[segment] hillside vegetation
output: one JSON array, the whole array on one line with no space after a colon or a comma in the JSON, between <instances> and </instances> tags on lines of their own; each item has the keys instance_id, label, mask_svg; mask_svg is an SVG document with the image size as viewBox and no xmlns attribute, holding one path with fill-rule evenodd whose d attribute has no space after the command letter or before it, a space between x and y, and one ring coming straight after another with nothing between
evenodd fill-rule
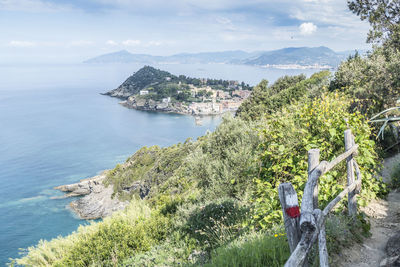
<instances>
[{"instance_id":1,"label":"hillside vegetation","mask_svg":"<svg viewBox=\"0 0 400 267\"><path fill-rule=\"evenodd\" d=\"M291 181L301 193L307 179L307 149L320 147L322 159L329 160L344 151L343 132L349 125L361 147L357 160L363 172L364 181L360 204L364 204L384 191L375 174L378 159L375 142L370 139L371 129L365 117L359 111L351 111L353 101L342 92L329 92L330 76L329 72L319 72L308 78L303 76L283 77L270 86L264 81L259 84L236 117L226 116L216 130L197 139L163 148L157 146L140 149L124 163L109 171L105 183L114 188L115 198L128 199L133 203L125 211L116 213L103 221L84 226L70 236L49 241L41 241L37 246L29 248L29 253L16 262L23 265L37 266L74 264L78 266L115 265L140 265L145 266L187 264L205 264L209 261L218 265L219 257L227 257L238 247L254 250L254 246L270 244L270 248L259 252L260 265L279 266L288 256L288 250L281 226L282 216L276 189L280 182ZM344 186L345 168L341 166L320 181L320 199L322 206L333 198ZM336 248L341 241L332 236L330 245ZM128 190L135 184L140 184L143 190ZM343 220L335 220L345 224Z\"/></svg>"}]
</instances>

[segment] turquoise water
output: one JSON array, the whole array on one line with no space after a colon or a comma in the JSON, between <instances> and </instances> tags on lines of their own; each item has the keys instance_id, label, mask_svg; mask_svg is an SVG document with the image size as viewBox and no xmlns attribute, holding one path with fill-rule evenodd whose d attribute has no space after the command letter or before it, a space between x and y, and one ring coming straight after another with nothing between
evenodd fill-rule
<instances>
[{"instance_id":1,"label":"turquoise water","mask_svg":"<svg viewBox=\"0 0 400 267\"><path fill-rule=\"evenodd\" d=\"M18 249L34 245L41 239L48 239L71 233L78 225L88 223L76 218L66 207L70 200L66 199L50 199L61 194L52 187L59 185L76 182L81 179L93 176L105 169L111 168L124 160L142 146L156 145L165 146L184 141L187 137L197 137L216 127L221 120L217 116L204 119L203 126L196 126L193 118L189 116L144 112L122 108L116 99L98 94L115 88L131 73L142 66L136 65L116 65L112 66L86 65L75 65L31 66L0 66L0 251L0 265L3 266L10 258L18 256ZM177 74L183 74L194 76L241 80L254 85L263 78L273 80L289 71L285 70L267 70L250 67L211 64L207 65L178 65L158 66ZM288 74L296 74L302 71L295 71ZM316 70L307 70L309 74Z\"/></svg>"}]
</instances>

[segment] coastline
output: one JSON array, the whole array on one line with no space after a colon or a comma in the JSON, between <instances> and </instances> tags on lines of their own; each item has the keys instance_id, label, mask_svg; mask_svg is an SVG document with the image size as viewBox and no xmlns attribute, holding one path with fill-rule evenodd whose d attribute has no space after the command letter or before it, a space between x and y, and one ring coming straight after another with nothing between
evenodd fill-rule
<instances>
[{"instance_id":1,"label":"coastline","mask_svg":"<svg viewBox=\"0 0 400 267\"><path fill-rule=\"evenodd\" d=\"M53 188L65 192L65 195L57 198L62 198L79 197L79 198L70 202L68 207L81 219L87 220L104 218L110 215L115 211L124 209L128 205L129 201L121 201L114 197L113 199L113 188L111 185L107 187L103 185L103 181L106 177L106 171L104 171L99 175L81 180L76 183L57 186Z\"/></svg>"}]
</instances>

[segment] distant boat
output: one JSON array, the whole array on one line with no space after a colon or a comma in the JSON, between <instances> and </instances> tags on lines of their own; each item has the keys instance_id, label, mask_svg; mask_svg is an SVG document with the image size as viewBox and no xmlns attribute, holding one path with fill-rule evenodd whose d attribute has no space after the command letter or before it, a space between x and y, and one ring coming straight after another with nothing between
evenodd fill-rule
<instances>
[{"instance_id":1,"label":"distant boat","mask_svg":"<svg viewBox=\"0 0 400 267\"><path fill-rule=\"evenodd\" d=\"M202 117L196 116L195 119L195 124L198 126L202 126L203 122L201 118Z\"/></svg>"}]
</instances>

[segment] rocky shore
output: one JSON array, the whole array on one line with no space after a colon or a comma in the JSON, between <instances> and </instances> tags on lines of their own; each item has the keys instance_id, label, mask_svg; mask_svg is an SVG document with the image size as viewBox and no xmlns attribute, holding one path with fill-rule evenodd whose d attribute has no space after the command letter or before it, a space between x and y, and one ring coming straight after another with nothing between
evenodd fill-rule
<instances>
[{"instance_id":1,"label":"rocky shore","mask_svg":"<svg viewBox=\"0 0 400 267\"><path fill-rule=\"evenodd\" d=\"M130 96L127 100L120 102L121 105L128 108L146 111L151 111L182 114L187 114L191 115L191 111L189 111L188 106L180 103L164 103L159 101L155 101L151 99L146 100L144 99L138 99L134 96Z\"/></svg>"},{"instance_id":2,"label":"rocky shore","mask_svg":"<svg viewBox=\"0 0 400 267\"><path fill-rule=\"evenodd\" d=\"M116 198L112 198L113 190L112 186L105 187L102 182L105 178L105 172L101 174L88 179L84 179L77 183L59 186L54 188L67 193L63 197L73 197L82 196L79 198L71 202L69 207L82 219L97 219L106 217L110 215L115 211L124 209L129 202L128 201L122 202Z\"/></svg>"}]
</instances>

